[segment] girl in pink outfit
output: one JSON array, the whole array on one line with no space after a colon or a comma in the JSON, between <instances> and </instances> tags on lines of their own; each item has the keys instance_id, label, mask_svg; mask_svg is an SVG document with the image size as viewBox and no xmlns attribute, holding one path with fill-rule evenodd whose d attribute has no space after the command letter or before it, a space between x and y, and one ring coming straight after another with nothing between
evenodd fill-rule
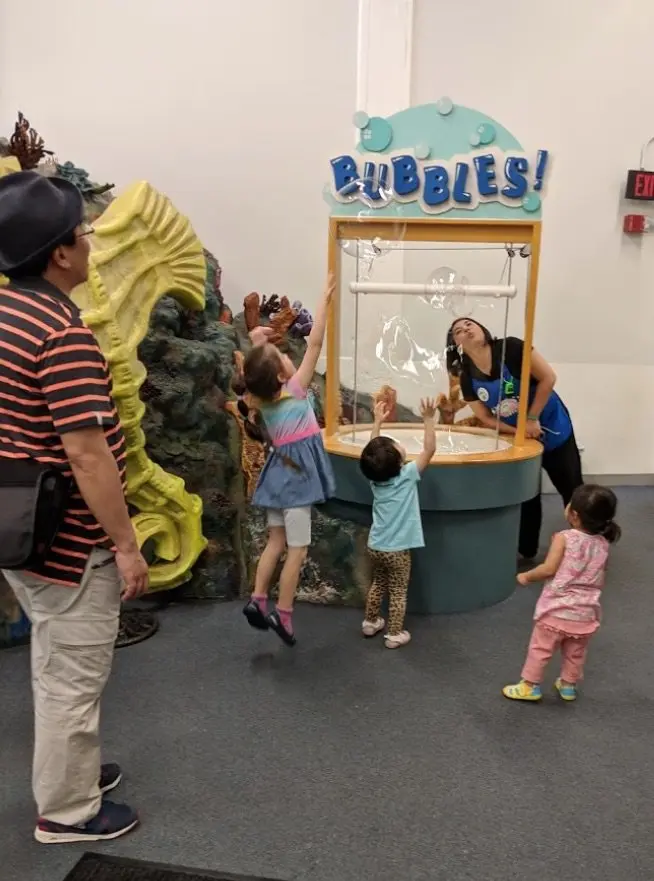
<instances>
[{"instance_id":1,"label":"girl in pink outfit","mask_svg":"<svg viewBox=\"0 0 654 881\"><path fill-rule=\"evenodd\" d=\"M616 496L610 489L588 484L576 488L566 509L566 517L571 528L554 535L547 557L543 564L518 575L518 582L523 586L547 579L534 613L534 626L520 682L503 688L503 695L511 700L538 701L542 698L541 683L546 666L559 648L562 656L561 676L554 684L561 699L575 701L577 694L576 685L582 678L589 641L601 624L601 598L610 544L620 539L621 530L614 520L617 504Z\"/></svg>"}]
</instances>

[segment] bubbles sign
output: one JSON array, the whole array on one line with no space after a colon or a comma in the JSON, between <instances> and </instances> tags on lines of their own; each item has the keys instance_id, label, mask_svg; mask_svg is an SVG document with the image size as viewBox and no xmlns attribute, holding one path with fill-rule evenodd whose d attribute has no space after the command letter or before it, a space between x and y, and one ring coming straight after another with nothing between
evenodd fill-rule
<instances>
[{"instance_id":1,"label":"bubbles sign","mask_svg":"<svg viewBox=\"0 0 654 881\"><path fill-rule=\"evenodd\" d=\"M530 160L524 155L506 155L493 149L472 158L465 156L454 156L451 160L439 162L418 159L415 155L404 153L389 156L387 162L364 160L362 177L358 162L350 155L341 155L330 160L332 171L332 190L337 201L347 201L353 193L359 193L377 209L385 207L379 196L379 186L399 203L418 201L423 214L446 213L454 207L465 207L469 211L486 202L499 202L510 207L522 207L525 211L532 212L540 208L544 172L547 162L547 151L540 151L538 165L541 176L530 181Z\"/></svg>"},{"instance_id":2,"label":"bubbles sign","mask_svg":"<svg viewBox=\"0 0 654 881\"><path fill-rule=\"evenodd\" d=\"M545 148L529 152L497 121L478 111L457 105L449 98L442 98L434 104L409 108L386 118L369 116L361 110L353 118L359 140L356 150L331 158L328 196L333 215L353 216L354 210L341 210L355 198L382 217L391 213L391 205L399 206L405 218L440 215L450 212L452 217L464 218L477 211L483 218L535 220L539 217L550 169L550 154Z\"/></svg>"}]
</instances>

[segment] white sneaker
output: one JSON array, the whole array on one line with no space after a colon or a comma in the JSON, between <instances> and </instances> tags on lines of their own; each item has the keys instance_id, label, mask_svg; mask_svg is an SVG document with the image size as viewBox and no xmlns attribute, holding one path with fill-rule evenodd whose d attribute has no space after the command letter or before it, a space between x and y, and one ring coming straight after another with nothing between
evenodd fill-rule
<instances>
[{"instance_id":1,"label":"white sneaker","mask_svg":"<svg viewBox=\"0 0 654 881\"><path fill-rule=\"evenodd\" d=\"M385 634L384 639L386 647L390 649L395 649L405 645L411 640L411 634L405 630L393 635L389 634Z\"/></svg>"},{"instance_id":2,"label":"white sneaker","mask_svg":"<svg viewBox=\"0 0 654 881\"><path fill-rule=\"evenodd\" d=\"M385 620L380 617L373 621L364 620L361 630L364 637L368 638L373 637L383 629L385 625Z\"/></svg>"}]
</instances>

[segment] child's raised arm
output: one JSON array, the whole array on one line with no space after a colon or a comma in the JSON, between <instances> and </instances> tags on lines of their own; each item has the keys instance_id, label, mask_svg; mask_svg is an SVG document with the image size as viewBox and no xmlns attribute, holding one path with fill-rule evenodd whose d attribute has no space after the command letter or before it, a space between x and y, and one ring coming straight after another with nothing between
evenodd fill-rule
<instances>
[{"instance_id":1,"label":"child's raised arm","mask_svg":"<svg viewBox=\"0 0 654 881\"><path fill-rule=\"evenodd\" d=\"M427 468L436 450L436 446L435 423L436 405L434 400L429 398L421 400L420 405L420 410L424 423L424 428L423 449L416 461L417 470L421 473Z\"/></svg>"},{"instance_id":2,"label":"child's raised arm","mask_svg":"<svg viewBox=\"0 0 654 881\"><path fill-rule=\"evenodd\" d=\"M328 307L335 289L335 280L333 276L329 275L323 296L316 310L313 326L307 340L307 348L302 361L295 375L295 380L304 390L308 389L312 381L317 362L320 356L325 333Z\"/></svg>"},{"instance_id":3,"label":"child's raised arm","mask_svg":"<svg viewBox=\"0 0 654 881\"><path fill-rule=\"evenodd\" d=\"M379 436L384 422L388 419L389 413L387 406L383 400L378 400L374 406L374 419L373 426L370 437L371 440Z\"/></svg>"},{"instance_id":4,"label":"child's raised arm","mask_svg":"<svg viewBox=\"0 0 654 881\"><path fill-rule=\"evenodd\" d=\"M551 578L555 575L563 559L565 551L565 537L560 533L556 533L553 537L547 556L544 562L530 570L517 574L517 580L523 587L533 583Z\"/></svg>"}]
</instances>

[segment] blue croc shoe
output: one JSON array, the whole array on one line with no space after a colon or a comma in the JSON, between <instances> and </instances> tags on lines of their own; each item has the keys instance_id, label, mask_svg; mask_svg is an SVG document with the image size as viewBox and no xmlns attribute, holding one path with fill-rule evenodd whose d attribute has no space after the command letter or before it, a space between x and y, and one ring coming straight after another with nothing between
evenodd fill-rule
<instances>
[{"instance_id":1,"label":"blue croc shoe","mask_svg":"<svg viewBox=\"0 0 654 881\"><path fill-rule=\"evenodd\" d=\"M562 681L559 677L555 683L555 688L563 701L574 701L577 697L577 690L575 685L569 684L563 685Z\"/></svg>"}]
</instances>

